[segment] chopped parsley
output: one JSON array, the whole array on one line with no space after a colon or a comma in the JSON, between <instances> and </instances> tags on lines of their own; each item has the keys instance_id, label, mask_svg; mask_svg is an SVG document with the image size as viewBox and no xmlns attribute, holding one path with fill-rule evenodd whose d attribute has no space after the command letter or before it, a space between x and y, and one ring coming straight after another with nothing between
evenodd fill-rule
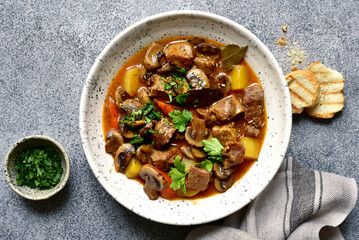
<instances>
[{"instance_id":1,"label":"chopped parsley","mask_svg":"<svg viewBox=\"0 0 359 240\"><path fill-rule=\"evenodd\" d=\"M124 120L120 120L120 123L123 123L131 125L132 123L133 122L137 120L144 119L146 124L152 120L162 119L161 118L161 113L155 109L154 110L154 105L150 99L148 102L137 111L135 110L132 111L131 116L125 116L125 118Z\"/></svg>"},{"instance_id":2,"label":"chopped parsley","mask_svg":"<svg viewBox=\"0 0 359 240\"><path fill-rule=\"evenodd\" d=\"M182 104L186 103L187 97L189 94L190 93L185 93L183 94L177 95L176 98L177 103Z\"/></svg>"},{"instance_id":3,"label":"chopped parsley","mask_svg":"<svg viewBox=\"0 0 359 240\"><path fill-rule=\"evenodd\" d=\"M16 164L15 169L17 173L16 178L17 185L25 185L31 188L35 188L37 187L42 190L46 189L50 189L54 187L59 183L63 170L60 157L56 151L53 148L50 147L46 148L35 148L24 151L20 156Z\"/></svg>"},{"instance_id":4,"label":"chopped parsley","mask_svg":"<svg viewBox=\"0 0 359 240\"><path fill-rule=\"evenodd\" d=\"M131 144L137 148L144 143L144 139L138 134L135 134L133 138L131 139L130 144Z\"/></svg>"},{"instance_id":5,"label":"chopped parsley","mask_svg":"<svg viewBox=\"0 0 359 240\"><path fill-rule=\"evenodd\" d=\"M187 72L186 68L179 68L176 66L175 65L175 69L178 73L183 75L187 73Z\"/></svg>"},{"instance_id":6,"label":"chopped parsley","mask_svg":"<svg viewBox=\"0 0 359 240\"><path fill-rule=\"evenodd\" d=\"M192 116L192 112L188 111L187 109L183 109L182 112L176 109L176 110L173 111L169 113L170 118L171 117L175 127L179 132L184 132L186 129L186 125L187 125L191 122Z\"/></svg>"},{"instance_id":7,"label":"chopped parsley","mask_svg":"<svg viewBox=\"0 0 359 240\"><path fill-rule=\"evenodd\" d=\"M222 151L224 148L221 144L217 138L213 138L209 141L205 140L202 140L203 146L204 144L204 149L203 149L206 153L208 157L208 158L212 163L215 162L223 162Z\"/></svg>"},{"instance_id":8,"label":"chopped parsley","mask_svg":"<svg viewBox=\"0 0 359 240\"><path fill-rule=\"evenodd\" d=\"M195 165L205 169L209 172L211 172L213 167L213 163L209 160L207 159L203 161L198 163L195 163Z\"/></svg>"},{"instance_id":9,"label":"chopped parsley","mask_svg":"<svg viewBox=\"0 0 359 240\"><path fill-rule=\"evenodd\" d=\"M180 161L180 156L176 156L174 163L175 168L171 168L171 170L168 174L171 178L172 182L170 186L173 190L176 190L180 188L184 194L188 194L187 193L185 185L185 178L189 171L185 171L186 165Z\"/></svg>"}]
</instances>

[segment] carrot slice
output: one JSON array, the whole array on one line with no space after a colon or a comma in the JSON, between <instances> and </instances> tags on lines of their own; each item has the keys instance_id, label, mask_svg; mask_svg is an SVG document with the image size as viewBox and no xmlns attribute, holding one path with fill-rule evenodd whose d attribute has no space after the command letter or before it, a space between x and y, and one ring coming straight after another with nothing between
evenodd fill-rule
<instances>
[{"instance_id":1,"label":"carrot slice","mask_svg":"<svg viewBox=\"0 0 359 240\"><path fill-rule=\"evenodd\" d=\"M171 190L170 185L172 182L171 178L169 177L167 173L162 170L157 168L157 171L164 177L167 182L167 186L164 190L160 191L160 195L164 198L170 200L172 200L176 198L177 197L176 193L172 188Z\"/></svg>"},{"instance_id":2,"label":"carrot slice","mask_svg":"<svg viewBox=\"0 0 359 240\"><path fill-rule=\"evenodd\" d=\"M116 104L112 101L111 102L112 98L109 102L108 108L110 116L109 117L111 124L112 127L116 129L119 129L118 116L119 118L119 110Z\"/></svg>"},{"instance_id":3,"label":"carrot slice","mask_svg":"<svg viewBox=\"0 0 359 240\"><path fill-rule=\"evenodd\" d=\"M180 110L181 112L181 108L179 107L177 107L171 104L166 103L162 101L156 100L154 100L155 102L164 114L168 115L171 112L175 110Z\"/></svg>"}]
</instances>

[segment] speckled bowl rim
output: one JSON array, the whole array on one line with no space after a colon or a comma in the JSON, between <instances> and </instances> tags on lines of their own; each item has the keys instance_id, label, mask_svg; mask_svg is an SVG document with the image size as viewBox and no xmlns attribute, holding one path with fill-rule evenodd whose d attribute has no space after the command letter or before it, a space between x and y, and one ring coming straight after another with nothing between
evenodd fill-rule
<instances>
[{"instance_id":1,"label":"speckled bowl rim","mask_svg":"<svg viewBox=\"0 0 359 240\"><path fill-rule=\"evenodd\" d=\"M182 10L180 11L173 11L157 14L146 18L137 22L124 30L108 43L101 53L96 59L88 75L83 91L80 104L80 113L79 120L82 145L88 162L95 176L108 193L126 208L147 219L162 223L176 225L188 225L201 224L217 220L227 216L242 208L249 203L262 192L271 181L277 172L285 156L289 142L292 124L292 118L290 98L288 86L285 80L284 75L278 63L273 55L265 45L251 32L239 24L224 17L211 13L189 10ZM107 186L106 180L100 173L96 173L96 166L93 155L91 152L90 137L87 133L86 111L88 100L85 93L88 91L87 84L91 86L95 80L91 78L97 71L101 69L103 63L101 58L105 56L109 55L115 43L135 29L140 29L140 26L146 24L146 22L164 20L172 16L197 17L202 17L218 22L222 22L233 26L233 30L239 30L252 39L261 49L274 67L277 75L280 76L280 84L283 89L285 108L285 115L284 124L286 129L281 142L282 149L277 155L281 157L281 161L277 161L270 169L270 175L261 186L252 191L246 200L246 204L237 207L229 212L218 213L214 216L207 216L202 218L190 219L175 221L169 221L165 218L149 216L134 208L133 203L119 200L116 196L118 193L109 186Z\"/></svg>"},{"instance_id":2,"label":"speckled bowl rim","mask_svg":"<svg viewBox=\"0 0 359 240\"><path fill-rule=\"evenodd\" d=\"M4 172L6 180L12 190L21 196L27 199L32 200L43 200L47 199L51 197L63 189L67 183L70 175L70 163L69 158L66 151L61 144L54 139L50 137L42 135L34 135L28 136L23 138L19 140L11 146L5 157L4 164ZM66 168L60 181L56 186L56 189L42 190L40 191L45 191L42 193L48 193L36 197L26 194L17 189L21 187L27 187L25 186L17 186L13 185L8 173L8 164L11 153L21 144L32 139L40 139L51 142L60 150L65 160Z\"/></svg>"}]
</instances>

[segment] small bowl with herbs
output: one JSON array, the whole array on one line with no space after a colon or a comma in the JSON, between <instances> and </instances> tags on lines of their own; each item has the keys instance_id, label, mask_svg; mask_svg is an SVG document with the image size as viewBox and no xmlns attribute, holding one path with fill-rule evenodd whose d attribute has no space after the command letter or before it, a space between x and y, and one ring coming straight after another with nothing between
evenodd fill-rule
<instances>
[{"instance_id":1,"label":"small bowl with herbs","mask_svg":"<svg viewBox=\"0 0 359 240\"><path fill-rule=\"evenodd\" d=\"M61 190L66 184L69 178L70 170L69 158L64 148L56 141L50 137L35 135L23 138L14 144L10 149L5 158L4 169L6 180L11 188L14 191L23 197L32 200L41 200L49 198Z\"/></svg>"}]
</instances>

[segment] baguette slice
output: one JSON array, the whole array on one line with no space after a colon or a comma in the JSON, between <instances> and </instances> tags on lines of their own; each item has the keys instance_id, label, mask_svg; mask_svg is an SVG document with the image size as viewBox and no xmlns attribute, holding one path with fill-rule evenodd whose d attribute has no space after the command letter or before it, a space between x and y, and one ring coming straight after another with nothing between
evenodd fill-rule
<instances>
[{"instance_id":1,"label":"baguette slice","mask_svg":"<svg viewBox=\"0 0 359 240\"><path fill-rule=\"evenodd\" d=\"M285 77L287 81L291 97L292 107L292 112L296 114L300 114L303 110L305 108L314 106L317 102L319 94L320 88L318 79L310 71L304 70L297 70L286 75Z\"/></svg>"},{"instance_id":2,"label":"baguette slice","mask_svg":"<svg viewBox=\"0 0 359 240\"><path fill-rule=\"evenodd\" d=\"M329 68L328 68L320 62L316 62L312 64L305 70L307 70L313 73L320 83L321 93L339 92L343 90L344 88L345 82L342 74L336 71Z\"/></svg>"},{"instance_id":3,"label":"baguette slice","mask_svg":"<svg viewBox=\"0 0 359 240\"><path fill-rule=\"evenodd\" d=\"M305 109L306 113L311 116L317 118L333 118L334 114L342 110L344 106L345 99L342 91L344 87L345 83L344 79L341 73L326 67L320 62L315 62L308 67L307 70L313 73L317 78L320 83L320 91L318 103L315 106Z\"/></svg>"}]
</instances>

